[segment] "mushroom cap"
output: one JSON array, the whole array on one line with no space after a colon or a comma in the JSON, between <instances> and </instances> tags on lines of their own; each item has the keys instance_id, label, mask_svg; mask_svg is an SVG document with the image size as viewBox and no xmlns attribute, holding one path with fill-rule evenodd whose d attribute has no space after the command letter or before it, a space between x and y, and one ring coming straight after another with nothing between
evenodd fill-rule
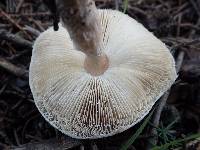
<instances>
[{"instance_id":1,"label":"mushroom cap","mask_svg":"<svg viewBox=\"0 0 200 150\"><path fill-rule=\"evenodd\" d=\"M102 29L102 37L100 47L102 51L106 54L109 60L109 67L102 75L96 76L90 75L84 68L85 54L80 51L76 50L70 38L68 31L60 25L59 30L55 32L52 27L41 34L34 43L30 68L30 86L36 106L45 119L53 126L65 134L74 138L83 139L89 138L92 139L110 136L124 131L138 123L150 111L152 107L162 94L169 89L177 77L175 69L175 62L167 47L158 39L138 22L127 15L117 11L111 10L98 10L100 17Z\"/></svg>"}]
</instances>

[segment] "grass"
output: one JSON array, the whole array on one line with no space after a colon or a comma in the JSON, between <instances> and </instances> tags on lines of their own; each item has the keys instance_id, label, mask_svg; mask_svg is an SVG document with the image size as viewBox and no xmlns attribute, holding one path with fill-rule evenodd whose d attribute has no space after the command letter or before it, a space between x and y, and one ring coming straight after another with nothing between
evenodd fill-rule
<instances>
[{"instance_id":1,"label":"grass","mask_svg":"<svg viewBox=\"0 0 200 150\"><path fill-rule=\"evenodd\" d=\"M177 121L179 119L175 119L173 122L168 125L166 126L168 127L164 127L164 126L162 122L160 123L160 127L157 128L158 135L161 140L161 141L165 142L162 144L165 144L173 140L175 140L175 137L172 132L173 130L174 125Z\"/></svg>"},{"instance_id":2,"label":"grass","mask_svg":"<svg viewBox=\"0 0 200 150\"><path fill-rule=\"evenodd\" d=\"M181 139L174 140L170 142L160 146L156 146L151 150L166 150L170 148L171 147L177 147L183 144L183 142L186 142L190 140L196 139L200 137L200 133L196 134L194 134L185 138Z\"/></svg>"},{"instance_id":3,"label":"grass","mask_svg":"<svg viewBox=\"0 0 200 150\"><path fill-rule=\"evenodd\" d=\"M177 121L177 119L176 119L166 127L164 127L161 123L161 127L157 128L159 138L160 137L163 141L164 139L164 144L163 144L159 146L155 146L151 149L154 150L168 150L168 149L182 146L183 142L186 142L190 140L196 139L200 137L200 133L191 135L185 138L181 139L174 139L171 134L170 132L174 125ZM135 141L142 132L146 126L149 122L154 111L154 108L144 121L137 131L135 133L126 143L121 146L120 150L127 150Z\"/></svg>"},{"instance_id":4,"label":"grass","mask_svg":"<svg viewBox=\"0 0 200 150\"><path fill-rule=\"evenodd\" d=\"M140 127L135 133L126 143L121 146L120 150L127 150L134 142L142 132L143 130L146 126L151 118L152 115L155 109L153 109L146 119L144 121Z\"/></svg>"},{"instance_id":5,"label":"grass","mask_svg":"<svg viewBox=\"0 0 200 150\"><path fill-rule=\"evenodd\" d=\"M126 12L128 8L128 1L130 0L124 0L123 5L123 13L127 13Z\"/></svg>"}]
</instances>

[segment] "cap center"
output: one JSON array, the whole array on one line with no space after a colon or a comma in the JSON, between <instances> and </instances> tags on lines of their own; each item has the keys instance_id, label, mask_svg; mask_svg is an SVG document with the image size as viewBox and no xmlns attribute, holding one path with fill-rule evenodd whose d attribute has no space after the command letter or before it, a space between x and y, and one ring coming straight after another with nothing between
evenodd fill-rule
<instances>
[{"instance_id":1,"label":"cap center","mask_svg":"<svg viewBox=\"0 0 200 150\"><path fill-rule=\"evenodd\" d=\"M87 72L94 76L98 76L102 74L108 69L109 65L109 60L107 56L105 55L107 54L103 54L99 56L89 56L87 55L84 62L84 67Z\"/></svg>"}]
</instances>

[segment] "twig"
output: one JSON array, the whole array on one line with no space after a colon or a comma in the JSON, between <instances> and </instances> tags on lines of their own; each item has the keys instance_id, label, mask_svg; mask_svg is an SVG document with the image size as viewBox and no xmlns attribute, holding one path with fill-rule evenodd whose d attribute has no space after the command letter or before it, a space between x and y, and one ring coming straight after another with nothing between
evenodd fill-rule
<instances>
[{"instance_id":1,"label":"twig","mask_svg":"<svg viewBox=\"0 0 200 150\"><path fill-rule=\"evenodd\" d=\"M11 26L10 24L4 24L0 23L0 28L7 28Z\"/></svg>"},{"instance_id":2,"label":"twig","mask_svg":"<svg viewBox=\"0 0 200 150\"><path fill-rule=\"evenodd\" d=\"M18 23L15 22L17 21L15 21L6 13L2 10L0 10L0 13L7 18L9 22L10 22L20 30L30 39L31 39L30 35L25 31L24 30Z\"/></svg>"},{"instance_id":3,"label":"twig","mask_svg":"<svg viewBox=\"0 0 200 150\"><path fill-rule=\"evenodd\" d=\"M14 134L15 140L18 146L19 144L20 146L19 136L18 138L17 132L14 128L14 132L13 130Z\"/></svg>"},{"instance_id":4,"label":"twig","mask_svg":"<svg viewBox=\"0 0 200 150\"><path fill-rule=\"evenodd\" d=\"M15 12L18 13L24 1L25 0L20 0L20 1L16 7L16 8Z\"/></svg>"},{"instance_id":5,"label":"twig","mask_svg":"<svg viewBox=\"0 0 200 150\"><path fill-rule=\"evenodd\" d=\"M178 17L177 30L176 36L179 37L180 35L180 31L181 27L180 27L182 19L182 15L181 13Z\"/></svg>"},{"instance_id":6,"label":"twig","mask_svg":"<svg viewBox=\"0 0 200 150\"><path fill-rule=\"evenodd\" d=\"M161 98L159 101L158 105L154 113L154 115L151 122L152 122L152 128L150 130L149 134L154 135L154 136L149 139L147 144L146 149L149 150L152 148L152 145L156 145L158 140L158 137L156 128L159 126L160 118L162 111L165 105L167 100L170 93L170 88ZM176 69L178 73L180 69L181 68L184 57L185 52L181 51L178 56L176 62Z\"/></svg>"},{"instance_id":7,"label":"twig","mask_svg":"<svg viewBox=\"0 0 200 150\"><path fill-rule=\"evenodd\" d=\"M48 12L37 12L35 13L29 13L15 14L9 14L11 18L12 17L16 18L23 17L36 17L41 16L42 17L46 16L50 16L52 15ZM0 16L1 17L6 17L1 14L0 15Z\"/></svg>"},{"instance_id":8,"label":"twig","mask_svg":"<svg viewBox=\"0 0 200 150\"><path fill-rule=\"evenodd\" d=\"M189 0L191 4L195 10L197 14L199 17L200 19L200 11L199 10L200 8L199 8L197 3L193 0Z\"/></svg>"},{"instance_id":9,"label":"twig","mask_svg":"<svg viewBox=\"0 0 200 150\"><path fill-rule=\"evenodd\" d=\"M38 37L40 33L40 31L36 29L31 27L32 26L25 25L25 27L23 29L31 33L35 36Z\"/></svg>"},{"instance_id":10,"label":"twig","mask_svg":"<svg viewBox=\"0 0 200 150\"><path fill-rule=\"evenodd\" d=\"M11 150L67 150L72 148L75 147L79 146L81 144L80 141L70 138L66 138L68 139L53 139L47 140L40 142L30 143L18 146L14 146L9 149Z\"/></svg>"},{"instance_id":11,"label":"twig","mask_svg":"<svg viewBox=\"0 0 200 150\"><path fill-rule=\"evenodd\" d=\"M11 73L17 76L22 77L28 78L28 71L22 68L18 67L13 64L2 58L0 58L0 67L5 69Z\"/></svg>"},{"instance_id":12,"label":"twig","mask_svg":"<svg viewBox=\"0 0 200 150\"><path fill-rule=\"evenodd\" d=\"M192 39L178 38L169 38L168 37L160 39L165 43L173 43L174 45L170 48L172 49L176 49L182 47L194 45L199 43L200 42L200 38Z\"/></svg>"},{"instance_id":13,"label":"twig","mask_svg":"<svg viewBox=\"0 0 200 150\"><path fill-rule=\"evenodd\" d=\"M96 144L95 143L91 143L91 149L94 150L98 150L98 148Z\"/></svg>"},{"instance_id":14,"label":"twig","mask_svg":"<svg viewBox=\"0 0 200 150\"><path fill-rule=\"evenodd\" d=\"M160 126L159 125L160 117L163 109L165 105L169 95L170 91L169 89L160 99L156 110L155 109L154 115L151 121L153 126L152 127L149 134L155 135L154 136L150 138L148 142L147 147L146 149L149 150L152 148L152 145L156 145L157 143L158 138L157 133L156 127Z\"/></svg>"},{"instance_id":15,"label":"twig","mask_svg":"<svg viewBox=\"0 0 200 150\"><path fill-rule=\"evenodd\" d=\"M188 42L181 41L181 43L179 44L174 45L172 48L172 49L176 49L180 47L189 46L194 44L198 44L200 41L200 39L193 39L195 40L187 41Z\"/></svg>"},{"instance_id":16,"label":"twig","mask_svg":"<svg viewBox=\"0 0 200 150\"><path fill-rule=\"evenodd\" d=\"M130 10L132 10L137 13L147 18L148 16L148 14L144 11L138 7L135 7L130 5L128 8Z\"/></svg>"},{"instance_id":17,"label":"twig","mask_svg":"<svg viewBox=\"0 0 200 150\"><path fill-rule=\"evenodd\" d=\"M193 37L196 31L193 29L190 31L189 37ZM198 18L197 22L195 26L200 26L200 16L199 19Z\"/></svg>"},{"instance_id":18,"label":"twig","mask_svg":"<svg viewBox=\"0 0 200 150\"><path fill-rule=\"evenodd\" d=\"M16 35L9 33L4 30L0 30L0 38L1 40L5 40L13 43L20 46L27 48L32 49L32 42L31 42L20 37Z\"/></svg>"},{"instance_id":19,"label":"twig","mask_svg":"<svg viewBox=\"0 0 200 150\"><path fill-rule=\"evenodd\" d=\"M183 51L181 51L178 56L176 62L176 69L177 73L180 71L182 64L185 54Z\"/></svg>"},{"instance_id":20,"label":"twig","mask_svg":"<svg viewBox=\"0 0 200 150\"><path fill-rule=\"evenodd\" d=\"M180 27L185 28L183 27L190 28L193 30L200 30L200 27L196 26L198 25L194 25L190 23L182 23L181 22Z\"/></svg>"},{"instance_id":21,"label":"twig","mask_svg":"<svg viewBox=\"0 0 200 150\"><path fill-rule=\"evenodd\" d=\"M13 13L16 7L16 1L10 0L6 0L6 7L7 5L6 10L8 12Z\"/></svg>"},{"instance_id":22,"label":"twig","mask_svg":"<svg viewBox=\"0 0 200 150\"><path fill-rule=\"evenodd\" d=\"M40 21L37 21L34 19L29 18L29 21L33 22L39 29L39 30L43 32L44 31L45 31L44 27L42 26Z\"/></svg>"},{"instance_id":23,"label":"twig","mask_svg":"<svg viewBox=\"0 0 200 150\"><path fill-rule=\"evenodd\" d=\"M115 0L115 9L118 10L119 10L119 2L120 4L119 0Z\"/></svg>"}]
</instances>

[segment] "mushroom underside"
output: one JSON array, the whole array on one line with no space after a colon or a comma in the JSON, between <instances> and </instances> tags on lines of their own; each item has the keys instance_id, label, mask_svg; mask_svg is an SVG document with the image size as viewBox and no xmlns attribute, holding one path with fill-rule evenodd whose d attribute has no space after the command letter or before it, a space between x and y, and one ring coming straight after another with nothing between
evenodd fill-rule
<instances>
[{"instance_id":1,"label":"mushroom underside","mask_svg":"<svg viewBox=\"0 0 200 150\"><path fill-rule=\"evenodd\" d=\"M32 58L30 68L30 85L33 95L35 103L41 113L49 123L62 132L72 137L81 139L88 138L100 138L110 136L124 131L139 122L151 109L154 104L164 92L170 88L176 78L176 74L174 60L166 46L151 33L144 28L141 24L126 15L114 10L99 10L102 29L103 29L101 43L99 47L107 56L109 60L109 65L106 71L102 74L98 76L94 76L88 73L84 68L84 61L86 57L81 51L76 50L72 42L66 29L61 26L57 32L50 28L39 36L34 45Z\"/></svg>"}]
</instances>

